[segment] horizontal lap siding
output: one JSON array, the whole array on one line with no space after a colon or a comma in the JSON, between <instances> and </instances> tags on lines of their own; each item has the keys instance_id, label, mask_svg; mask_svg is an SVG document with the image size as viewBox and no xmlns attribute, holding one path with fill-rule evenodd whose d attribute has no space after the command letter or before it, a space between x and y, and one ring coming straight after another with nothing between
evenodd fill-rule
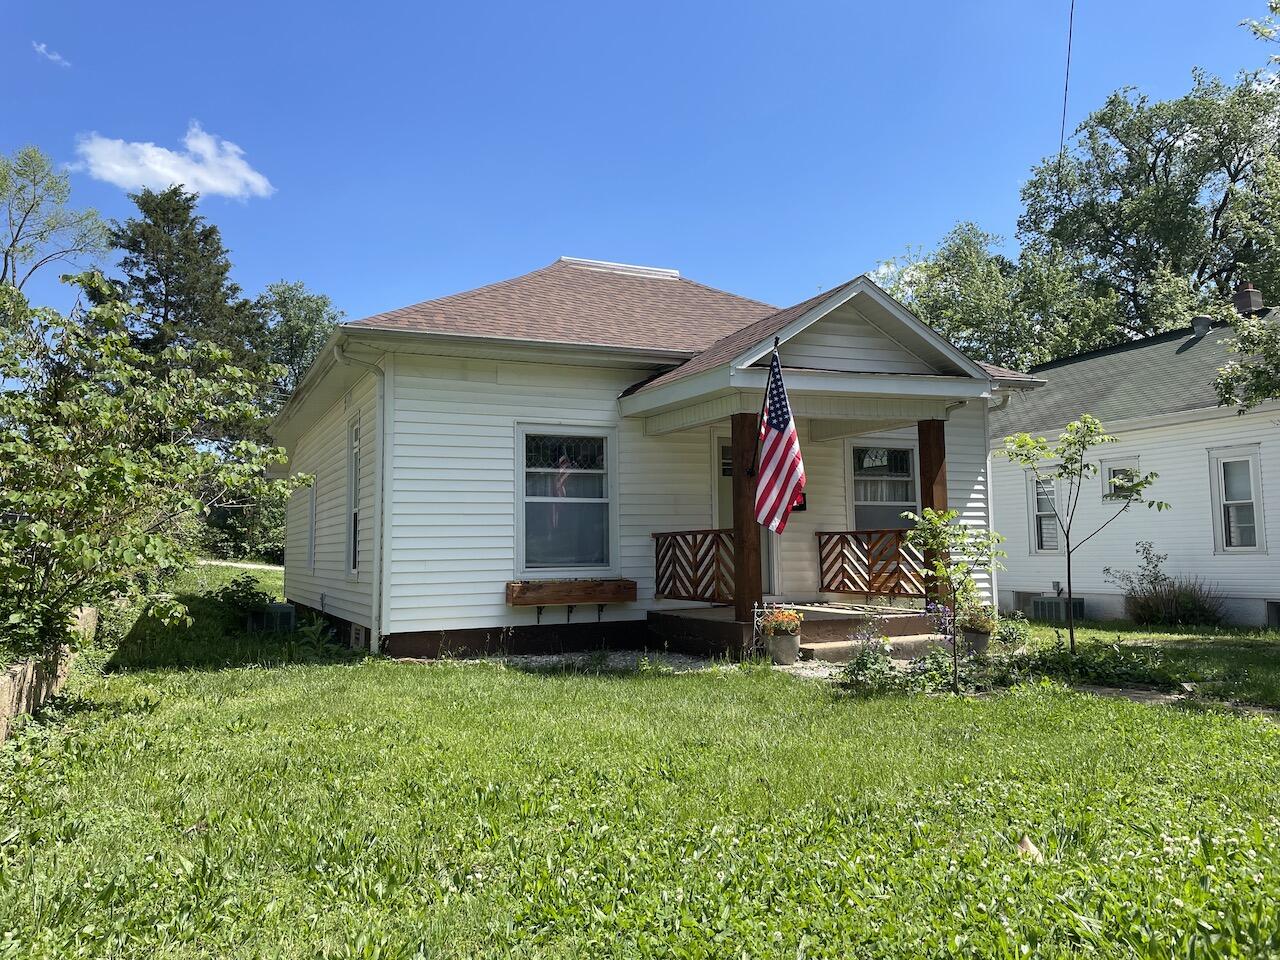
<instances>
[{"instance_id":1,"label":"horizontal lap siding","mask_svg":"<svg viewBox=\"0 0 1280 960\"><path fill-rule=\"evenodd\" d=\"M286 520L285 594L288 599L365 626L371 626L371 572L373 555L375 462L378 455L375 433L375 379L372 374L362 379L344 401L339 401L309 430L299 438L290 455L290 471L315 476L317 509L315 569L308 566L309 493L305 488L294 492L287 505ZM361 449L359 575L354 579L349 575L348 544L348 429L357 416L360 421Z\"/></svg>"},{"instance_id":2,"label":"horizontal lap siding","mask_svg":"<svg viewBox=\"0 0 1280 960\"><path fill-rule=\"evenodd\" d=\"M505 604L505 583L515 578L516 427L518 423L564 423L597 425L616 429L619 509L618 575L638 581L638 603L609 605L605 619L640 619L653 604L653 531L705 528L711 524L710 438L706 428L657 438L646 438L640 421L619 418L616 396L642 375L635 371L506 362L398 356L394 381L395 441L390 499L390 560L387 632L516 626L535 622L534 608L512 608ZM574 612L574 621L594 620L597 610L592 606ZM545 615L562 623L566 610L557 607Z\"/></svg>"},{"instance_id":3,"label":"horizontal lap siding","mask_svg":"<svg viewBox=\"0 0 1280 960\"><path fill-rule=\"evenodd\" d=\"M877 372L930 374L935 372L927 363L887 336L852 308L846 305L822 319L780 347L779 354L784 366L803 368L859 372L872 371Z\"/></svg>"},{"instance_id":4,"label":"horizontal lap siding","mask_svg":"<svg viewBox=\"0 0 1280 960\"><path fill-rule=\"evenodd\" d=\"M815 533L820 530L846 530L849 524L846 503L846 470L844 452L846 440L833 440L820 443L808 441L810 420L801 420L798 426L806 472L806 493L807 509L803 512L792 512L781 538L782 592L785 599L796 601L810 601L815 598L819 580L817 540Z\"/></svg>"},{"instance_id":5,"label":"horizontal lap siding","mask_svg":"<svg viewBox=\"0 0 1280 960\"><path fill-rule=\"evenodd\" d=\"M1151 540L1158 552L1168 554L1165 573L1200 576L1229 597L1280 600L1280 450L1280 435L1272 414L1249 414L1193 423L1118 433L1119 442L1102 447L1091 460L1138 456L1140 471L1160 474L1149 495L1172 504L1169 511L1157 513L1144 507L1133 508L1078 550L1073 557L1073 587L1081 593L1120 593L1117 587L1107 582L1102 568L1137 569L1136 541ZM1209 458L1209 449L1260 444L1261 481L1268 554L1215 554ZM1060 555L1032 555L1025 472L994 453L996 527L1007 537L1008 571L1000 575L1001 591L1048 591L1055 580L1065 583L1065 559ZM1081 496L1076 532L1087 535L1115 511L1102 502L1101 478L1090 478Z\"/></svg>"}]
</instances>

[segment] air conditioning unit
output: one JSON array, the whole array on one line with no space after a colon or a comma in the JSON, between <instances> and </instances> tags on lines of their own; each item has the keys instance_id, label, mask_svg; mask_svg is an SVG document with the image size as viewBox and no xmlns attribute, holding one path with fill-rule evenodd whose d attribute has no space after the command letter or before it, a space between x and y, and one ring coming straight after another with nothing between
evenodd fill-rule
<instances>
[{"instance_id":1,"label":"air conditioning unit","mask_svg":"<svg viewBox=\"0 0 1280 960\"><path fill-rule=\"evenodd\" d=\"M268 603L264 609L251 612L248 618L248 628L250 632L292 632L296 627L296 611L293 603Z\"/></svg>"},{"instance_id":2,"label":"air conditioning unit","mask_svg":"<svg viewBox=\"0 0 1280 960\"><path fill-rule=\"evenodd\" d=\"M1067 601L1065 597L1049 594L1033 598L1032 603L1032 619L1053 623L1067 623ZM1084 601L1080 598L1073 598L1072 603L1073 618L1078 621L1084 619Z\"/></svg>"}]
</instances>

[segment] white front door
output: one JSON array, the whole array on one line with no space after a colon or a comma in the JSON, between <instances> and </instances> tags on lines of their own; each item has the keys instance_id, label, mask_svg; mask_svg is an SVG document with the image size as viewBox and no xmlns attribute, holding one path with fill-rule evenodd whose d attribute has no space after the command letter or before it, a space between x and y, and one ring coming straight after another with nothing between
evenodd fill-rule
<instances>
[{"instance_id":1,"label":"white front door","mask_svg":"<svg viewBox=\"0 0 1280 960\"><path fill-rule=\"evenodd\" d=\"M713 439L713 495L716 529L733 529L732 490L732 447L728 438L716 435ZM761 561L762 593L767 597L774 593L773 560L777 535L761 527Z\"/></svg>"}]
</instances>

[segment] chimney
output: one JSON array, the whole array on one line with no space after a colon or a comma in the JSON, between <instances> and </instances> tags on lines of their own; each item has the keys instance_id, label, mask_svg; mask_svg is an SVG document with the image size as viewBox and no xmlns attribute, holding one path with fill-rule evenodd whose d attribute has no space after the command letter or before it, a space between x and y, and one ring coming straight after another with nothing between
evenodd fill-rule
<instances>
[{"instance_id":1,"label":"chimney","mask_svg":"<svg viewBox=\"0 0 1280 960\"><path fill-rule=\"evenodd\" d=\"M1209 333L1212 325L1212 318L1206 315L1197 315L1192 318L1192 324L1193 334L1198 337L1203 337Z\"/></svg>"},{"instance_id":2,"label":"chimney","mask_svg":"<svg viewBox=\"0 0 1280 960\"><path fill-rule=\"evenodd\" d=\"M1238 285L1234 293L1233 300L1236 311L1244 316L1253 316L1265 310L1261 293L1247 280Z\"/></svg>"}]
</instances>

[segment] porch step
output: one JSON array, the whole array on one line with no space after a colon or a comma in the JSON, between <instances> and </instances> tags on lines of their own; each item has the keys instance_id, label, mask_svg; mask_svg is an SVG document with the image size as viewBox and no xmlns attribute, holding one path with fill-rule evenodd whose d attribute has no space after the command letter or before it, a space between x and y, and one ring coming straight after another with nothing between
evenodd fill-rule
<instances>
[{"instance_id":1,"label":"porch step","mask_svg":"<svg viewBox=\"0 0 1280 960\"><path fill-rule=\"evenodd\" d=\"M856 656L862 645L860 642L848 640L802 642L800 646L800 658L804 660L819 660L827 662L842 663L848 662ZM890 638L890 656L895 659L909 660L922 656L934 647L945 648L945 637L938 634L918 634Z\"/></svg>"}]
</instances>

